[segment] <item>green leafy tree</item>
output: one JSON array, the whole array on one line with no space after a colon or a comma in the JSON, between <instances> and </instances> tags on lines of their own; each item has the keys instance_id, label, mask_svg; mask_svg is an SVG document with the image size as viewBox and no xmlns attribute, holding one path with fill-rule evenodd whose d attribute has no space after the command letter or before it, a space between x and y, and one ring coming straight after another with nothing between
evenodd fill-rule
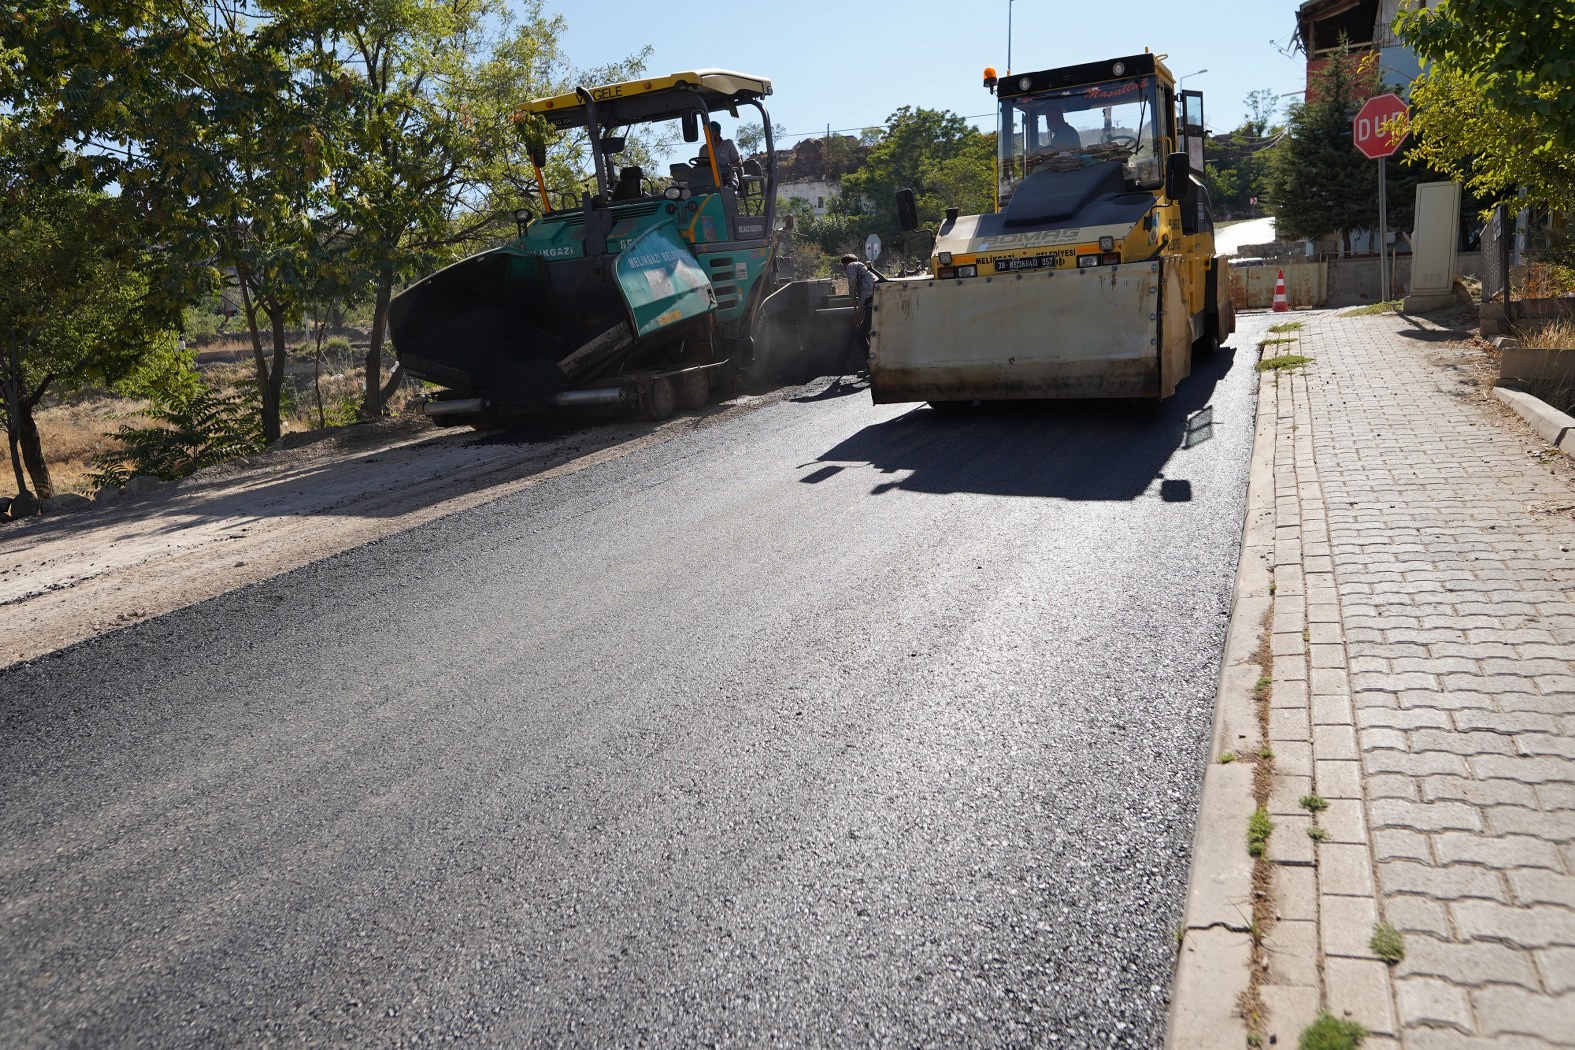
<instances>
[{"instance_id":1,"label":"green leafy tree","mask_svg":"<svg viewBox=\"0 0 1575 1050\"><path fill-rule=\"evenodd\" d=\"M759 121L740 123L734 134L734 142L744 157L763 151L765 147L765 138L763 124ZM785 125L774 122L772 129L774 141L780 145L787 133Z\"/></svg>"},{"instance_id":2,"label":"green leafy tree","mask_svg":"<svg viewBox=\"0 0 1575 1050\"><path fill-rule=\"evenodd\" d=\"M1278 97L1268 88L1249 93L1245 100L1248 116L1234 131L1212 137L1206 153L1204 178L1216 214L1227 219L1259 215L1266 190L1269 154L1281 130L1277 125ZM1259 199L1259 204L1252 203L1255 197Z\"/></svg>"},{"instance_id":3,"label":"green leafy tree","mask_svg":"<svg viewBox=\"0 0 1575 1050\"><path fill-rule=\"evenodd\" d=\"M24 61L0 83L0 101L12 107L16 118L0 129L0 141L31 159L33 178L116 188L130 206L144 243L157 244L168 263L163 279L148 291L150 301L177 319L180 308L210 288L224 267L234 275L250 330L265 432L270 439L279 435L286 325L298 318L306 281L323 240L316 223L326 211L328 144L320 128L334 126L345 96L320 47L330 6L307 0L232 1L198 5L162 0L129 5L103 0L22 0L23 9L8 27Z\"/></svg>"},{"instance_id":4,"label":"green leafy tree","mask_svg":"<svg viewBox=\"0 0 1575 1050\"><path fill-rule=\"evenodd\" d=\"M1399 14L1393 27L1430 65L1413 84L1411 129L1418 141L1417 156L1438 171L1463 182L1489 206L1525 194L1525 202L1566 208L1575 184L1567 159L1575 149L1575 10L1568 0L1441 0L1425 8L1411 7Z\"/></svg>"},{"instance_id":5,"label":"green leafy tree","mask_svg":"<svg viewBox=\"0 0 1575 1050\"><path fill-rule=\"evenodd\" d=\"M1281 238L1315 238L1343 234L1345 251L1350 251L1350 231L1378 227L1377 166L1354 148L1352 141L1352 119L1365 100L1380 91L1377 66L1367 58L1340 53L1310 78L1307 101L1291 106L1286 135L1274 149L1265 185Z\"/></svg>"},{"instance_id":6,"label":"green leafy tree","mask_svg":"<svg viewBox=\"0 0 1575 1050\"><path fill-rule=\"evenodd\" d=\"M529 99L568 90L574 84L628 80L640 72L649 49L625 61L578 72L571 70L558 44L566 23L544 14L540 0L511 5L501 0L363 0L339 29L339 54L352 96L339 154L337 216L350 233L349 257L373 295L373 318L362 410L364 418L379 416L392 384L384 385L381 370L388 306L398 285L451 259L462 248L476 248L483 237L513 232L508 212L527 204L539 211L557 202L541 202L526 143L544 130L521 119L518 108ZM549 188L582 182L589 173L580 132L558 138L546 176ZM625 158L633 165L646 159L649 145L635 140Z\"/></svg>"},{"instance_id":7,"label":"green leafy tree","mask_svg":"<svg viewBox=\"0 0 1575 1050\"><path fill-rule=\"evenodd\" d=\"M884 241L896 243L902 232L897 223L894 195L901 188L914 189L921 225L938 226L947 206L956 206L967 214L993 210L994 162L994 135L978 132L962 117L951 112L904 106L889 117L886 131L871 147L863 167L843 177L835 210L862 218L866 232L878 233Z\"/></svg>"},{"instance_id":8,"label":"green leafy tree","mask_svg":"<svg viewBox=\"0 0 1575 1050\"><path fill-rule=\"evenodd\" d=\"M172 353L176 337L149 292L148 274L158 272L151 255L117 242L125 226L125 201L103 194L14 180L0 192L0 395L0 402L18 492L32 492L44 500L56 493L34 413L47 396L73 394L93 386L105 386L157 371L149 362L156 357L169 366L183 360Z\"/></svg>"}]
</instances>

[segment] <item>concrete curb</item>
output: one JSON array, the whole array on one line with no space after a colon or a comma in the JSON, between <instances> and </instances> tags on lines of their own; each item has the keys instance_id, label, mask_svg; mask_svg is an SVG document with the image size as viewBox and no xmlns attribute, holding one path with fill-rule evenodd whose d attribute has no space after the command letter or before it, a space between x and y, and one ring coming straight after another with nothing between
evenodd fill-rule
<instances>
[{"instance_id":1,"label":"concrete curb","mask_svg":"<svg viewBox=\"0 0 1575 1050\"><path fill-rule=\"evenodd\" d=\"M1274 476L1276 412L1264 407L1277 399L1271 376L1259 379L1259 398L1242 542L1217 695L1210 753L1203 780L1181 943L1171 1000L1167 1045L1178 1050L1205 1050L1216 1047L1240 1050L1248 1032L1237 1005L1251 978L1252 860L1246 849L1246 824L1255 807L1252 790L1253 766L1247 762L1221 764L1221 755L1256 748L1260 734L1252 692L1262 672L1255 658L1265 617L1272 605L1271 589L1275 535Z\"/></svg>"},{"instance_id":2,"label":"concrete curb","mask_svg":"<svg viewBox=\"0 0 1575 1050\"><path fill-rule=\"evenodd\" d=\"M1496 386L1493 393L1507 404L1528 423L1535 432L1551 445L1568 455L1575 456L1575 419L1527 393L1510 387Z\"/></svg>"}]
</instances>

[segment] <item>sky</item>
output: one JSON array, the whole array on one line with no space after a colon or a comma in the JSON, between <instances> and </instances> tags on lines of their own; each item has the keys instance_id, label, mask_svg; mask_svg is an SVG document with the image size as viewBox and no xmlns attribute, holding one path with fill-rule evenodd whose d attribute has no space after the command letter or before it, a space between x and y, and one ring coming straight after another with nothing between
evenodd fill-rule
<instances>
[{"instance_id":1,"label":"sky","mask_svg":"<svg viewBox=\"0 0 1575 1050\"><path fill-rule=\"evenodd\" d=\"M769 77L775 89L767 104L774 121L789 133L779 148L803 138L882 125L902 105L952 111L986 129L993 128L994 101L981 82L985 66L1007 70L1009 12L1011 65L1018 73L1151 51L1167 55L1166 64L1189 88L1205 92L1205 118L1211 132L1231 131L1245 119L1247 93L1260 89L1299 94L1305 83L1305 58L1290 49L1298 0L1229 0L1212 3L1183 0L865 0L662 4L651 0L545 0L544 10L568 20L562 46L572 64L583 67L624 59L648 44L654 48L645 70L652 75L713 66Z\"/></svg>"}]
</instances>

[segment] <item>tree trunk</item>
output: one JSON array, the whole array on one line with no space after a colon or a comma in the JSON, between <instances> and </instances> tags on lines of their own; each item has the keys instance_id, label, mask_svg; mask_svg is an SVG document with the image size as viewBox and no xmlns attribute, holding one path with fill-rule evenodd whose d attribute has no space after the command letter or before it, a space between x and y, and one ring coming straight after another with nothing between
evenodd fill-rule
<instances>
[{"instance_id":1,"label":"tree trunk","mask_svg":"<svg viewBox=\"0 0 1575 1050\"><path fill-rule=\"evenodd\" d=\"M0 376L0 388L4 395L6 410L6 428L9 448L18 494L29 492L26 475L20 452L19 432L21 413L21 381L19 351L14 344L7 350L4 374Z\"/></svg>"},{"instance_id":2,"label":"tree trunk","mask_svg":"<svg viewBox=\"0 0 1575 1050\"><path fill-rule=\"evenodd\" d=\"M392 270L385 270L379 273L374 309L373 325L365 361L365 388L361 414L363 419L368 420L382 418L386 394L382 384L381 369L381 357L394 277Z\"/></svg>"},{"instance_id":3,"label":"tree trunk","mask_svg":"<svg viewBox=\"0 0 1575 1050\"><path fill-rule=\"evenodd\" d=\"M46 500L56 495L46 459L43 453L41 438L33 413L35 399L20 399L20 413L16 420L16 435L22 459L33 482L33 489L39 500Z\"/></svg>"},{"instance_id":4,"label":"tree trunk","mask_svg":"<svg viewBox=\"0 0 1575 1050\"><path fill-rule=\"evenodd\" d=\"M282 433L282 391L287 366L286 323L286 312L283 306L277 303L271 303L268 308L274 346L272 368L270 378L269 400L273 407L273 421L271 433L265 420L265 441L270 444L278 439Z\"/></svg>"},{"instance_id":5,"label":"tree trunk","mask_svg":"<svg viewBox=\"0 0 1575 1050\"><path fill-rule=\"evenodd\" d=\"M237 274L247 326L253 349L254 368L259 394L264 443L270 443L279 436L279 407L272 393L267 358L263 348L257 315L258 306L252 297L249 285L249 275L238 268Z\"/></svg>"}]
</instances>

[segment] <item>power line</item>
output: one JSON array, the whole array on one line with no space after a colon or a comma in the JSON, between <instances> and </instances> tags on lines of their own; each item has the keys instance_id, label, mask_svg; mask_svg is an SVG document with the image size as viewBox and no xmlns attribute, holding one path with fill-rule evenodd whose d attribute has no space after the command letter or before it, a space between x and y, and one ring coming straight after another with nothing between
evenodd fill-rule
<instances>
[{"instance_id":1,"label":"power line","mask_svg":"<svg viewBox=\"0 0 1575 1050\"><path fill-rule=\"evenodd\" d=\"M839 129L817 129L805 132L787 132L777 137L785 139L792 138L816 138L825 137L830 134L839 134L853 132L860 132L872 127L880 129L881 125L866 125ZM985 117L992 117L996 115L995 111L989 111L981 114L965 115L960 119L968 120L979 119Z\"/></svg>"}]
</instances>

